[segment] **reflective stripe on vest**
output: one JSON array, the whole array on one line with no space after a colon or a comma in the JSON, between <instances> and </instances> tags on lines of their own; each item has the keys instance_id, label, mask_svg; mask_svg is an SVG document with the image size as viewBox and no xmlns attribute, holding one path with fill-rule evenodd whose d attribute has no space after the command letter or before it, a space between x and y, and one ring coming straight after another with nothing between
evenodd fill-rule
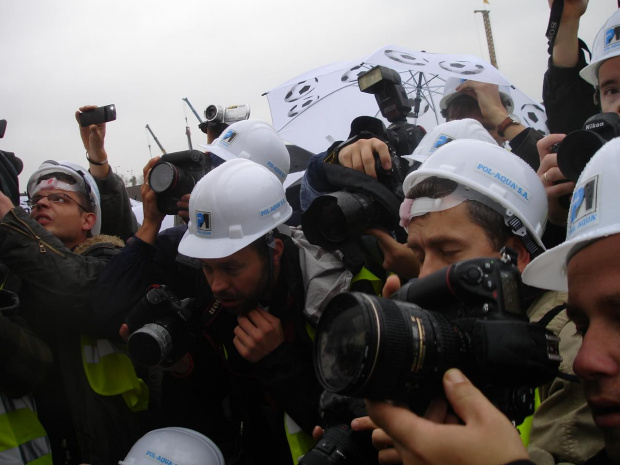
<instances>
[{"instance_id":1,"label":"reflective stripe on vest","mask_svg":"<svg viewBox=\"0 0 620 465\"><path fill-rule=\"evenodd\" d=\"M37 416L33 400L29 395L15 400L2 395L0 405L0 463L21 465L25 464L38 465L52 465L51 450L46 433Z\"/></svg>"},{"instance_id":2,"label":"reflective stripe on vest","mask_svg":"<svg viewBox=\"0 0 620 465\"><path fill-rule=\"evenodd\" d=\"M289 446L292 456L294 464L297 464L302 456L308 452L313 447L315 443L311 436L305 433L297 423L289 416L285 413L284 417L285 425L285 430Z\"/></svg>"},{"instance_id":3,"label":"reflective stripe on vest","mask_svg":"<svg viewBox=\"0 0 620 465\"><path fill-rule=\"evenodd\" d=\"M95 340L82 335L81 340L83 366L89 383L92 389L97 393L105 396L122 395L127 406L134 412L148 409L149 393L148 388L142 379L137 377L134 366L129 357L117 349L109 340L103 339Z\"/></svg>"},{"instance_id":4,"label":"reflective stripe on vest","mask_svg":"<svg viewBox=\"0 0 620 465\"><path fill-rule=\"evenodd\" d=\"M364 266L352 279L351 286L356 282L361 280L365 280L369 281L374 291L375 295L381 296L382 292L383 284L384 284L382 280L375 275L369 270Z\"/></svg>"}]
</instances>

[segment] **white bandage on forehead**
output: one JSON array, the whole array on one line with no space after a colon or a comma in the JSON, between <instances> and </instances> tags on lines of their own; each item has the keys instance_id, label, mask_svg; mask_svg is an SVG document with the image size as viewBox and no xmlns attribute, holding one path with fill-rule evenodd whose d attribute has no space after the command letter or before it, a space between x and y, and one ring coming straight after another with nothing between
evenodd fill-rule
<instances>
[{"instance_id":1,"label":"white bandage on forehead","mask_svg":"<svg viewBox=\"0 0 620 465\"><path fill-rule=\"evenodd\" d=\"M38 182L30 194L31 198L35 196L39 191L46 189L57 189L74 192L83 192L79 185L75 184L69 184L56 178L52 177L52 178L45 179Z\"/></svg>"},{"instance_id":2,"label":"white bandage on forehead","mask_svg":"<svg viewBox=\"0 0 620 465\"><path fill-rule=\"evenodd\" d=\"M496 202L493 201L484 195L472 189L462 185L459 185L452 193L440 198L436 198L422 197L414 199L406 199L401 203L400 210L400 226L407 230L409 224L412 218L424 215L428 213L447 210L455 207L467 200L474 200L484 204L496 211L503 217L506 213L506 209Z\"/></svg>"}]
</instances>

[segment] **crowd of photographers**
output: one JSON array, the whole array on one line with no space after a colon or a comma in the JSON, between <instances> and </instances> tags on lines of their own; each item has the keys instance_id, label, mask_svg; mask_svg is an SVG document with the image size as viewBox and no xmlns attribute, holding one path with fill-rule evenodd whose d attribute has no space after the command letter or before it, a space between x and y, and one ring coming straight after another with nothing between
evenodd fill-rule
<instances>
[{"instance_id":1,"label":"crowd of photographers","mask_svg":"<svg viewBox=\"0 0 620 465\"><path fill-rule=\"evenodd\" d=\"M620 9L605 22L594 42L588 65L585 44L578 39L579 18L586 12L588 0L550 0L549 65L542 88L550 135L526 127L512 114L514 106L509 89L471 80L447 80L440 106L447 121L428 132L407 122L408 102L388 100L399 93L359 86L375 94L390 127L369 116L353 120L350 135L310 159L295 203L284 185L291 166L288 148L270 124L250 119L242 107L208 107L201 129L207 134L206 154L193 150L153 158L144 168L143 221L137 224L121 179L112 171L104 145L107 123L115 118L115 107L82 106L75 115L86 154L86 168L67 161L46 161L28 178L28 211L19 207L19 157L0 151L0 463L21 464L205 463L218 465L391 463L466 464L620 464L620 387L619 316L620 210L617 206L620 144ZM391 85L400 85L387 68L370 70ZM181 225L162 230L165 214L179 214Z\"/></svg>"}]
</instances>

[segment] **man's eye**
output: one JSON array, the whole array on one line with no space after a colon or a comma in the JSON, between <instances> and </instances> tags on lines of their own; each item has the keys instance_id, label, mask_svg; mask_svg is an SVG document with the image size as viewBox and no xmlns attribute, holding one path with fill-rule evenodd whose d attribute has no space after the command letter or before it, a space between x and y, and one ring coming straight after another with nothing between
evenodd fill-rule
<instances>
[{"instance_id":1,"label":"man's eye","mask_svg":"<svg viewBox=\"0 0 620 465\"><path fill-rule=\"evenodd\" d=\"M456 249L444 249L443 251L442 249L442 254L447 257L453 257L459 254L460 252L460 250Z\"/></svg>"},{"instance_id":2,"label":"man's eye","mask_svg":"<svg viewBox=\"0 0 620 465\"><path fill-rule=\"evenodd\" d=\"M60 195L50 195L49 198L50 201L63 204L67 202L67 200L64 196Z\"/></svg>"}]
</instances>

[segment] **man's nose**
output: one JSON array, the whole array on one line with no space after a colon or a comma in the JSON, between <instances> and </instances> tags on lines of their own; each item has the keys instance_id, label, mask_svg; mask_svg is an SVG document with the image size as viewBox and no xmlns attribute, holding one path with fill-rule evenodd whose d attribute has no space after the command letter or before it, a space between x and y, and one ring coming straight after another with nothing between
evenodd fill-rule
<instances>
[{"instance_id":1,"label":"man's nose","mask_svg":"<svg viewBox=\"0 0 620 465\"><path fill-rule=\"evenodd\" d=\"M50 202L47 196L43 196L33 204L32 209L40 208L44 207L45 208L49 208L50 204Z\"/></svg>"},{"instance_id":2,"label":"man's nose","mask_svg":"<svg viewBox=\"0 0 620 465\"><path fill-rule=\"evenodd\" d=\"M229 281L224 273L219 272L215 271L212 275L210 286L213 293L221 293L229 288Z\"/></svg>"},{"instance_id":3,"label":"man's nose","mask_svg":"<svg viewBox=\"0 0 620 465\"><path fill-rule=\"evenodd\" d=\"M613 344L608 342L615 339L615 335L610 333L608 324L603 323L591 322L583 338L582 344L576 357L573 364L573 370L579 377L587 380L596 378L602 376L617 376L620 372L620 367L616 358L611 352Z\"/></svg>"}]
</instances>

